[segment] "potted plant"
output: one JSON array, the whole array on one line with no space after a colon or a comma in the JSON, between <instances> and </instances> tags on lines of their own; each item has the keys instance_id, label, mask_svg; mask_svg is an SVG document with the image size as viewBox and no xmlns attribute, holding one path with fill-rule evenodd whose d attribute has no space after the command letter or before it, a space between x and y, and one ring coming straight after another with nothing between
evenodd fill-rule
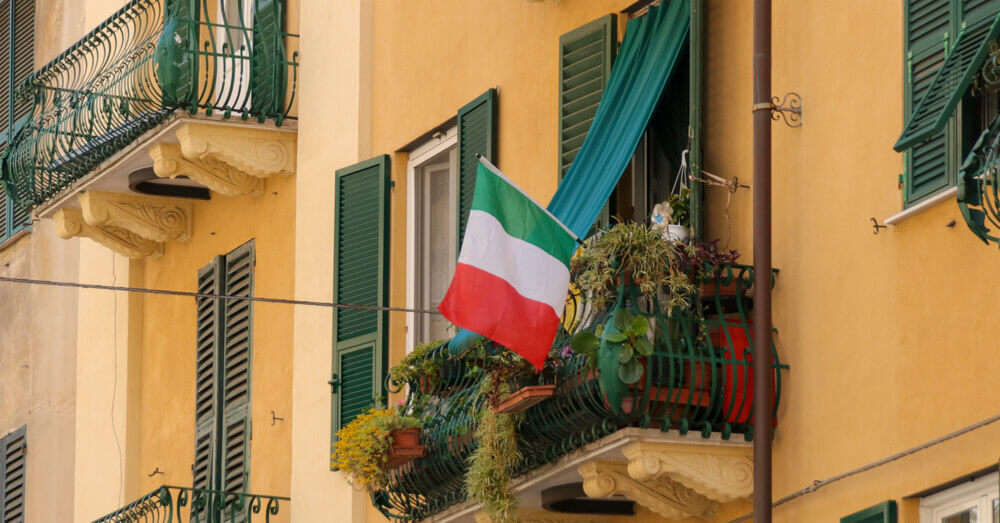
<instances>
[{"instance_id":1,"label":"potted plant","mask_svg":"<svg viewBox=\"0 0 1000 523\"><path fill-rule=\"evenodd\" d=\"M456 375L455 366L448 357L448 348L443 346L448 340L437 340L416 346L413 351L406 355L389 371L391 382L400 385L407 383L416 388L424 394L443 393L442 385L447 385ZM440 348L440 353L436 355L433 351Z\"/></svg>"},{"instance_id":2,"label":"potted plant","mask_svg":"<svg viewBox=\"0 0 1000 523\"><path fill-rule=\"evenodd\" d=\"M625 283L636 286L643 296L659 296L660 307L669 313L674 310L689 305L689 297L694 295L695 290L685 270L682 256L683 246L664 239L657 230L643 224L631 223L620 223L586 241L582 250L571 261L571 278L579 287L586 300L598 309L605 309L619 298L620 286Z\"/></svg>"},{"instance_id":3,"label":"potted plant","mask_svg":"<svg viewBox=\"0 0 1000 523\"><path fill-rule=\"evenodd\" d=\"M480 410L474 436L477 446L469 458L469 466L466 472L466 491L469 497L480 503L491 521L516 521L517 501L510 483L514 468L521 458L517 442L517 430L524 416L521 412L509 413L501 412L495 408L499 401L511 394L511 382L509 378L522 371L514 358L521 358L515 354L511 357L503 355L511 351L502 349L499 354L487 360L480 378L478 393L480 399L478 403L485 407Z\"/></svg>"},{"instance_id":4,"label":"potted plant","mask_svg":"<svg viewBox=\"0 0 1000 523\"><path fill-rule=\"evenodd\" d=\"M739 250L720 250L717 245L718 239L710 242L695 241L685 248L680 255L681 261L699 283L699 295L701 299L707 299L718 295L724 297L734 297L744 294L746 289L740 287L740 279L734 276L728 278L722 272L740 257Z\"/></svg>"},{"instance_id":5,"label":"potted plant","mask_svg":"<svg viewBox=\"0 0 1000 523\"><path fill-rule=\"evenodd\" d=\"M667 227L668 239L682 243L687 243L690 239L690 192L688 188L684 187L677 193L668 196L667 201L670 210L669 223Z\"/></svg>"},{"instance_id":6,"label":"potted plant","mask_svg":"<svg viewBox=\"0 0 1000 523\"><path fill-rule=\"evenodd\" d=\"M337 432L333 458L334 465L347 473L353 483L371 491L386 487L388 476L388 470L423 455L424 449L419 443L421 423L417 417L402 415L397 409L385 408L372 408L368 412L361 414Z\"/></svg>"}]
</instances>

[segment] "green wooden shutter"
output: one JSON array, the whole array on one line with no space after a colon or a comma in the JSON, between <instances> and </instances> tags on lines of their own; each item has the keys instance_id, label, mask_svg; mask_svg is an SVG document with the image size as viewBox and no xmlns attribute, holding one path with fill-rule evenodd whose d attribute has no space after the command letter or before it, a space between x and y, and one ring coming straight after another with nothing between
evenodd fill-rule
<instances>
[{"instance_id":1,"label":"green wooden shutter","mask_svg":"<svg viewBox=\"0 0 1000 523\"><path fill-rule=\"evenodd\" d=\"M962 21L968 25L973 25L987 18L995 17L1000 9L1000 0L961 0L961 13Z\"/></svg>"},{"instance_id":2,"label":"green wooden shutter","mask_svg":"<svg viewBox=\"0 0 1000 523\"><path fill-rule=\"evenodd\" d=\"M251 371L252 355L252 303L248 300L225 300L223 308L225 321L223 338L222 415L221 490L228 492L247 492L249 488L251 426L250 421ZM235 296L253 296L254 244L252 240L224 256L224 294Z\"/></svg>"},{"instance_id":3,"label":"green wooden shutter","mask_svg":"<svg viewBox=\"0 0 1000 523\"><path fill-rule=\"evenodd\" d=\"M2 492L2 504L0 504L0 521L7 523L19 523L25 521L25 479L26 457L26 427L21 427L0 440L0 456L3 460L0 478L0 492Z\"/></svg>"},{"instance_id":4,"label":"green wooden shutter","mask_svg":"<svg viewBox=\"0 0 1000 523\"><path fill-rule=\"evenodd\" d=\"M920 98L895 147L896 151L901 151L941 133L950 119L955 109L988 55L990 42L995 39L1000 28L1000 17L995 17L964 28L958 35L945 60L931 83Z\"/></svg>"},{"instance_id":5,"label":"green wooden shutter","mask_svg":"<svg viewBox=\"0 0 1000 523\"><path fill-rule=\"evenodd\" d=\"M285 99L286 79L284 61L283 22L284 0L243 0L247 1L255 1L253 28L252 56L250 75L251 111L262 117L276 117L282 113Z\"/></svg>"},{"instance_id":6,"label":"green wooden shutter","mask_svg":"<svg viewBox=\"0 0 1000 523\"><path fill-rule=\"evenodd\" d=\"M223 300L207 298L196 298L196 339L195 443L192 486L196 489L214 489L219 483L218 474L217 443L219 431L218 414L220 375L218 359L223 327ZM197 287L199 293L208 294L218 294L223 277L224 258L218 255L213 261L201 269L198 274ZM206 519L208 514L200 514L201 519Z\"/></svg>"},{"instance_id":7,"label":"green wooden shutter","mask_svg":"<svg viewBox=\"0 0 1000 523\"><path fill-rule=\"evenodd\" d=\"M559 46L559 180L565 175L582 144L589 129L609 78L617 47L617 18L615 14L610 14L575 29L561 36Z\"/></svg>"},{"instance_id":8,"label":"green wooden shutter","mask_svg":"<svg viewBox=\"0 0 1000 523\"><path fill-rule=\"evenodd\" d=\"M35 9L34 0L16 0L14 19L12 25L14 29L14 57L11 65L15 88L30 76L34 70L34 55ZM31 99L14 100L14 122L30 112L33 103Z\"/></svg>"},{"instance_id":9,"label":"green wooden shutter","mask_svg":"<svg viewBox=\"0 0 1000 523\"><path fill-rule=\"evenodd\" d=\"M842 518L841 517L840 523L897 523L897 509L895 501L890 500Z\"/></svg>"},{"instance_id":10,"label":"green wooden shutter","mask_svg":"<svg viewBox=\"0 0 1000 523\"><path fill-rule=\"evenodd\" d=\"M459 177L458 184L457 221L457 244L460 249L469 213L471 208L478 163L477 153L496 163L497 119L497 93L495 89L490 89L460 109L457 116Z\"/></svg>"},{"instance_id":11,"label":"green wooden shutter","mask_svg":"<svg viewBox=\"0 0 1000 523\"><path fill-rule=\"evenodd\" d=\"M703 105L702 101L703 85L703 59L705 18L704 17L704 0L692 0L690 4L689 54L690 58L689 87L690 104L688 137L689 141L688 168L690 178L701 178L702 155L702 131ZM694 237L699 240L703 235L703 186L701 182L690 181L690 219Z\"/></svg>"},{"instance_id":12,"label":"green wooden shutter","mask_svg":"<svg viewBox=\"0 0 1000 523\"><path fill-rule=\"evenodd\" d=\"M338 303L383 306L387 305L388 285L390 160L388 156L381 156L337 171L335 186L334 273L334 301ZM367 409L382 392L387 354L387 330L388 312L338 308L334 310L334 339L332 389L332 429L334 433Z\"/></svg>"}]
</instances>

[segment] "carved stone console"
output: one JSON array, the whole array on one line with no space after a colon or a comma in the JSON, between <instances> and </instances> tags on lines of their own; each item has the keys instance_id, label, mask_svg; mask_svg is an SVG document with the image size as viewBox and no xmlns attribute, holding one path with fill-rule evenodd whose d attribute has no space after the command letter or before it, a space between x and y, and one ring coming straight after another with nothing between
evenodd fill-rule
<instances>
[{"instance_id":1,"label":"carved stone console","mask_svg":"<svg viewBox=\"0 0 1000 523\"><path fill-rule=\"evenodd\" d=\"M628 472L631 477L643 482L667 477L710 499L723 503L730 502L740 498L749 498L753 491L753 473L752 448L748 446L696 444L679 442L660 442L640 441L624 446L623 452L628 460Z\"/></svg>"},{"instance_id":2,"label":"carved stone console","mask_svg":"<svg viewBox=\"0 0 1000 523\"><path fill-rule=\"evenodd\" d=\"M625 462L599 459L580 465L577 469L584 479L583 490L589 497L602 498L617 495L622 495L657 514L668 519L709 518L717 512L717 503L665 476L643 481L633 478L629 473L629 467Z\"/></svg>"},{"instance_id":3,"label":"carved stone console","mask_svg":"<svg viewBox=\"0 0 1000 523\"><path fill-rule=\"evenodd\" d=\"M58 234L61 238L68 239L75 236L89 238L121 255L131 258L155 258L161 255L163 251L163 244L140 236L129 230L111 225L99 226L90 225L84 220L81 210L72 208L63 208L56 212L54 216Z\"/></svg>"}]
</instances>

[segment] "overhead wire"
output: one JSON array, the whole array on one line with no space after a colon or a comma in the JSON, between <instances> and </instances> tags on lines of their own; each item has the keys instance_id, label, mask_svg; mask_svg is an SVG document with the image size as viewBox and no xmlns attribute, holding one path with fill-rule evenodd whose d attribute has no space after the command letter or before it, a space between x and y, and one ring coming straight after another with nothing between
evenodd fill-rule
<instances>
[{"instance_id":1,"label":"overhead wire","mask_svg":"<svg viewBox=\"0 0 1000 523\"><path fill-rule=\"evenodd\" d=\"M396 312L410 312L424 314L441 314L437 309L430 309L365 305L318 301L262 297L256 296L230 295L169 290L72 282L0 276L0 282L28 284L87 289L160 295L229 300L235 300L292 305L298 305L342 309L351 309Z\"/></svg>"}]
</instances>

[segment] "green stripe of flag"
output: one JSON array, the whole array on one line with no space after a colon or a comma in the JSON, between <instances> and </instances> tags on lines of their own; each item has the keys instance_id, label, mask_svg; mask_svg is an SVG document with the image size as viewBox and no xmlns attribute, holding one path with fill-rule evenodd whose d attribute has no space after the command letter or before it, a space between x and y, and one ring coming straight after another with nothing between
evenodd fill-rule
<instances>
[{"instance_id":1,"label":"green stripe of flag","mask_svg":"<svg viewBox=\"0 0 1000 523\"><path fill-rule=\"evenodd\" d=\"M518 189L493 172L481 162L478 168L472 208L491 214L502 224L507 234L532 244L543 250L568 267L569 261L577 247L575 239L555 219Z\"/></svg>"}]
</instances>

